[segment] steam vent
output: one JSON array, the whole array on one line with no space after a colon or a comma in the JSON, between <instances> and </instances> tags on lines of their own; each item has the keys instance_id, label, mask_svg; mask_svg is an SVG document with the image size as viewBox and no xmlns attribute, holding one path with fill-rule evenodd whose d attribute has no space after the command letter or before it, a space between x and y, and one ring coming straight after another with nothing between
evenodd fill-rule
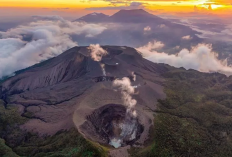
<instances>
[{"instance_id":1,"label":"steam vent","mask_svg":"<svg viewBox=\"0 0 232 157\"><path fill-rule=\"evenodd\" d=\"M91 115L87 116L87 121L81 126L81 130L90 135L97 137L99 142L103 144L109 144L115 147L116 148L130 144L131 144L137 140L140 136L143 131L143 127L139 122L137 118L135 118L127 117L126 112L126 107L122 105L110 104L109 104L95 110Z\"/></svg>"}]
</instances>

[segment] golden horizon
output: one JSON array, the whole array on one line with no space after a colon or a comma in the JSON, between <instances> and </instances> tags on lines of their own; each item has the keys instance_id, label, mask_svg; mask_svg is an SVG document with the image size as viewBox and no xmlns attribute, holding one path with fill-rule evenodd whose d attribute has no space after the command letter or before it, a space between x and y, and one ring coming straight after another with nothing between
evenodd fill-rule
<instances>
[{"instance_id":1,"label":"golden horizon","mask_svg":"<svg viewBox=\"0 0 232 157\"><path fill-rule=\"evenodd\" d=\"M53 9L57 10L62 9L63 12L83 12L90 11L105 12L114 11L122 9L136 9L136 7L142 7L142 8L152 12L157 12L157 14L162 13L190 13L198 11L199 12L206 13L210 12L219 15L230 14L232 10L232 5L225 2L229 0L186 0L178 1L170 0L166 1L162 0L158 1L149 0L131 1L132 2L124 1L120 1L120 3L113 4L113 1L108 1L104 0L96 1L93 0L88 2L84 0L80 1L68 0L55 0L51 1L43 0L0 0L0 7L5 9L10 8L15 8L15 10L24 8L29 10L30 9L44 9L53 10ZM130 5L133 3L137 3L136 6Z\"/></svg>"}]
</instances>

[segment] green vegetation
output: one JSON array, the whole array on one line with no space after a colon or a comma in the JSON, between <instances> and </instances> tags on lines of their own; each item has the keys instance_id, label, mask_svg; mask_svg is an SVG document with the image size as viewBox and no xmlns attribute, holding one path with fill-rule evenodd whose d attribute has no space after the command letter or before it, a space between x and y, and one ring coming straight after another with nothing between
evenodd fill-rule
<instances>
[{"instance_id":1,"label":"green vegetation","mask_svg":"<svg viewBox=\"0 0 232 157\"><path fill-rule=\"evenodd\" d=\"M14 127L18 125L23 124L25 121L26 123L26 118L21 117L21 116L16 107L12 105L7 105L7 108L4 107L4 103L0 98L0 125L1 123L0 128L0 134L5 131L9 128Z\"/></svg>"},{"instance_id":2,"label":"green vegetation","mask_svg":"<svg viewBox=\"0 0 232 157\"><path fill-rule=\"evenodd\" d=\"M60 132L53 136L42 138L40 138L35 134L28 133L26 136L27 140L19 146L18 146L13 149L18 155L23 156L45 157L101 157L106 156L105 152L102 147L96 147L88 141L81 136L77 131L76 129L72 129L68 131L64 131Z\"/></svg>"},{"instance_id":3,"label":"green vegetation","mask_svg":"<svg viewBox=\"0 0 232 157\"><path fill-rule=\"evenodd\" d=\"M9 137L11 136L12 138L16 136L17 136L18 130L17 124L18 125L23 123L27 120L26 119L20 116L19 112L18 112L16 107L9 105L8 105L6 109L4 106L4 102L0 99L0 135L8 133L10 133ZM0 156L7 157L17 157L18 155L12 151L12 149L5 144L5 140L0 137ZM10 128L14 128L15 129L10 129Z\"/></svg>"},{"instance_id":4,"label":"green vegetation","mask_svg":"<svg viewBox=\"0 0 232 157\"><path fill-rule=\"evenodd\" d=\"M41 137L36 134L28 132L22 131L19 126L27 121L27 118L22 117L17 110L15 106L7 104L7 108L4 107L4 103L1 99L0 102L0 156L7 157L15 157L19 156L26 157L82 157L102 157L107 156L107 150L104 148L83 138L75 128L71 129L67 131L61 131L54 135L53 136ZM1 139L4 138L5 140Z\"/></svg>"},{"instance_id":5,"label":"green vegetation","mask_svg":"<svg viewBox=\"0 0 232 157\"><path fill-rule=\"evenodd\" d=\"M232 100L232 79L220 74L203 74L193 70L188 71L181 69L176 69L168 72L162 75L166 78L166 84L165 91L167 95L166 100L159 100L158 109L154 114L154 127L150 132L150 139L147 143L145 148L141 149L136 148L132 148L130 152L132 157L184 157L188 156L193 157L232 157Z\"/></svg>"},{"instance_id":6,"label":"green vegetation","mask_svg":"<svg viewBox=\"0 0 232 157\"><path fill-rule=\"evenodd\" d=\"M4 140L0 138L0 156L3 157L20 157L15 153L13 152L11 148L5 145L5 141Z\"/></svg>"}]
</instances>

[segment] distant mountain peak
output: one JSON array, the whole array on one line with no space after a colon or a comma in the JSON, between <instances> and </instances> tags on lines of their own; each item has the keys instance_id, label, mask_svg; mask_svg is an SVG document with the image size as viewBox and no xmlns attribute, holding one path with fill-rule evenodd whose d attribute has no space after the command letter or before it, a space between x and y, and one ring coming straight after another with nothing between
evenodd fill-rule
<instances>
[{"instance_id":1,"label":"distant mountain peak","mask_svg":"<svg viewBox=\"0 0 232 157\"><path fill-rule=\"evenodd\" d=\"M117 12L111 16L106 15L102 13L93 12L82 17L75 21L81 21L97 23L106 22L111 22L134 23L150 23L150 22L163 23L164 21L165 20L161 18L150 13L143 9L138 9L124 10L124 9Z\"/></svg>"},{"instance_id":2,"label":"distant mountain peak","mask_svg":"<svg viewBox=\"0 0 232 157\"><path fill-rule=\"evenodd\" d=\"M123 9L119 11L118 10L118 14L120 12L128 12L141 13L147 13L150 14L148 12L143 9L132 9L126 10L128 9Z\"/></svg>"},{"instance_id":3,"label":"distant mountain peak","mask_svg":"<svg viewBox=\"0 0 232 157\"><path fill-rule=\"evenodd\" d=\"M88 14L76 20L77 21L94 22L101 22L107 19L109 16L102 13L93 12L93 13Z\"/></svg>"},{"instance_id":4,"label":"distant mountain peak","mask_svg":"<svg viewBox=\"0 0 232 157\"><path fill-rule=\"evenodd\" d=\"M148 12L142 9L133 9L131 10L121 10L116 13L109 18L113 19L113 21L120 22L150 22L154 20L159 20L163 21L163 19L152 14L151 14Z\"/></svg>"},{"instance_id":5,"label":"distant mountain peak","mask_svg":"<svg viewBox=\"0 0 232 157\"><path fill-rule=\"evenodd\" d=\"M119 14L129 14L144 15L152 15L146 11L142 9L138 9L124 10L125 9L121 10L114 14L113 16Z\"/></svg>"},{"instance_id":6,"label":"distant mountain peak","mask_svg":"<svg viewBox=\"0 0 232 157\"><path fill-rule=\"evenodd\" d=\"M89 15L93 15L94 16L99 15L103 15L108 16L102 13L92 12L94 13L87 14Z\"/></svg>"}]
</instances>

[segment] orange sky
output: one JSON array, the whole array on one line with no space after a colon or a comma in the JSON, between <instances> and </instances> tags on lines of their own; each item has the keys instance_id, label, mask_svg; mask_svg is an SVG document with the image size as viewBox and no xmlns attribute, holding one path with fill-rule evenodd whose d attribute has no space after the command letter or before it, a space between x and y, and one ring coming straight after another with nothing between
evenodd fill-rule
<instances>
[{"instance_id":1,"label":"orange sky","mask_svg":"<svg viewBox=\"0 0 232 157\"><path fill-rule=\"evenodd\" d=\"M99 7L105 7L109 6L112 2L117 2L117 4L125 5L125 3L135 2L135 1L115 0L64 0L0 0L0 7L33 7L40 8L38 7L57 8L62 8L66 7L71 8L78 8ZM182 9L187 6L194 6L194 5L202 7L206 7L208 6L203 4L212 4L212 8L217 9L215 8L227 7L231 7L232 5L232 1L230 0L181 0L177 1L173 0L141 0L136 2L146 3L145 5L149 7L156 6L175 6L182 7Z\"/></svg>"},{"instance_id":2,"label":"orange sky","mask_svg":"<svg viewBox=\"0 0 232 157\"><path fill-rule=\"evenodd\" d=\"M149 10L149 11L171 13L179 13L181 12L186 13L195 11L202 12L212 12L216 14L224 14L231 13L232 9L232 0L182 0L178 1L170 0L148 0L132 1L126 0L128 1L122 0L0 0L0 8L16 8L15 11L21 8L25 8L30 9L35 8L41 10L41 9L56 10L68 13L81 12L83 13L88 12L86 8L87 8L93 12L96 7L98 12L102 12L101 11L110 13L115 12L115 8L126 7L130 6L132 2L136 2L141 4L141 6Z\"/></svg>"}]
</instances>

